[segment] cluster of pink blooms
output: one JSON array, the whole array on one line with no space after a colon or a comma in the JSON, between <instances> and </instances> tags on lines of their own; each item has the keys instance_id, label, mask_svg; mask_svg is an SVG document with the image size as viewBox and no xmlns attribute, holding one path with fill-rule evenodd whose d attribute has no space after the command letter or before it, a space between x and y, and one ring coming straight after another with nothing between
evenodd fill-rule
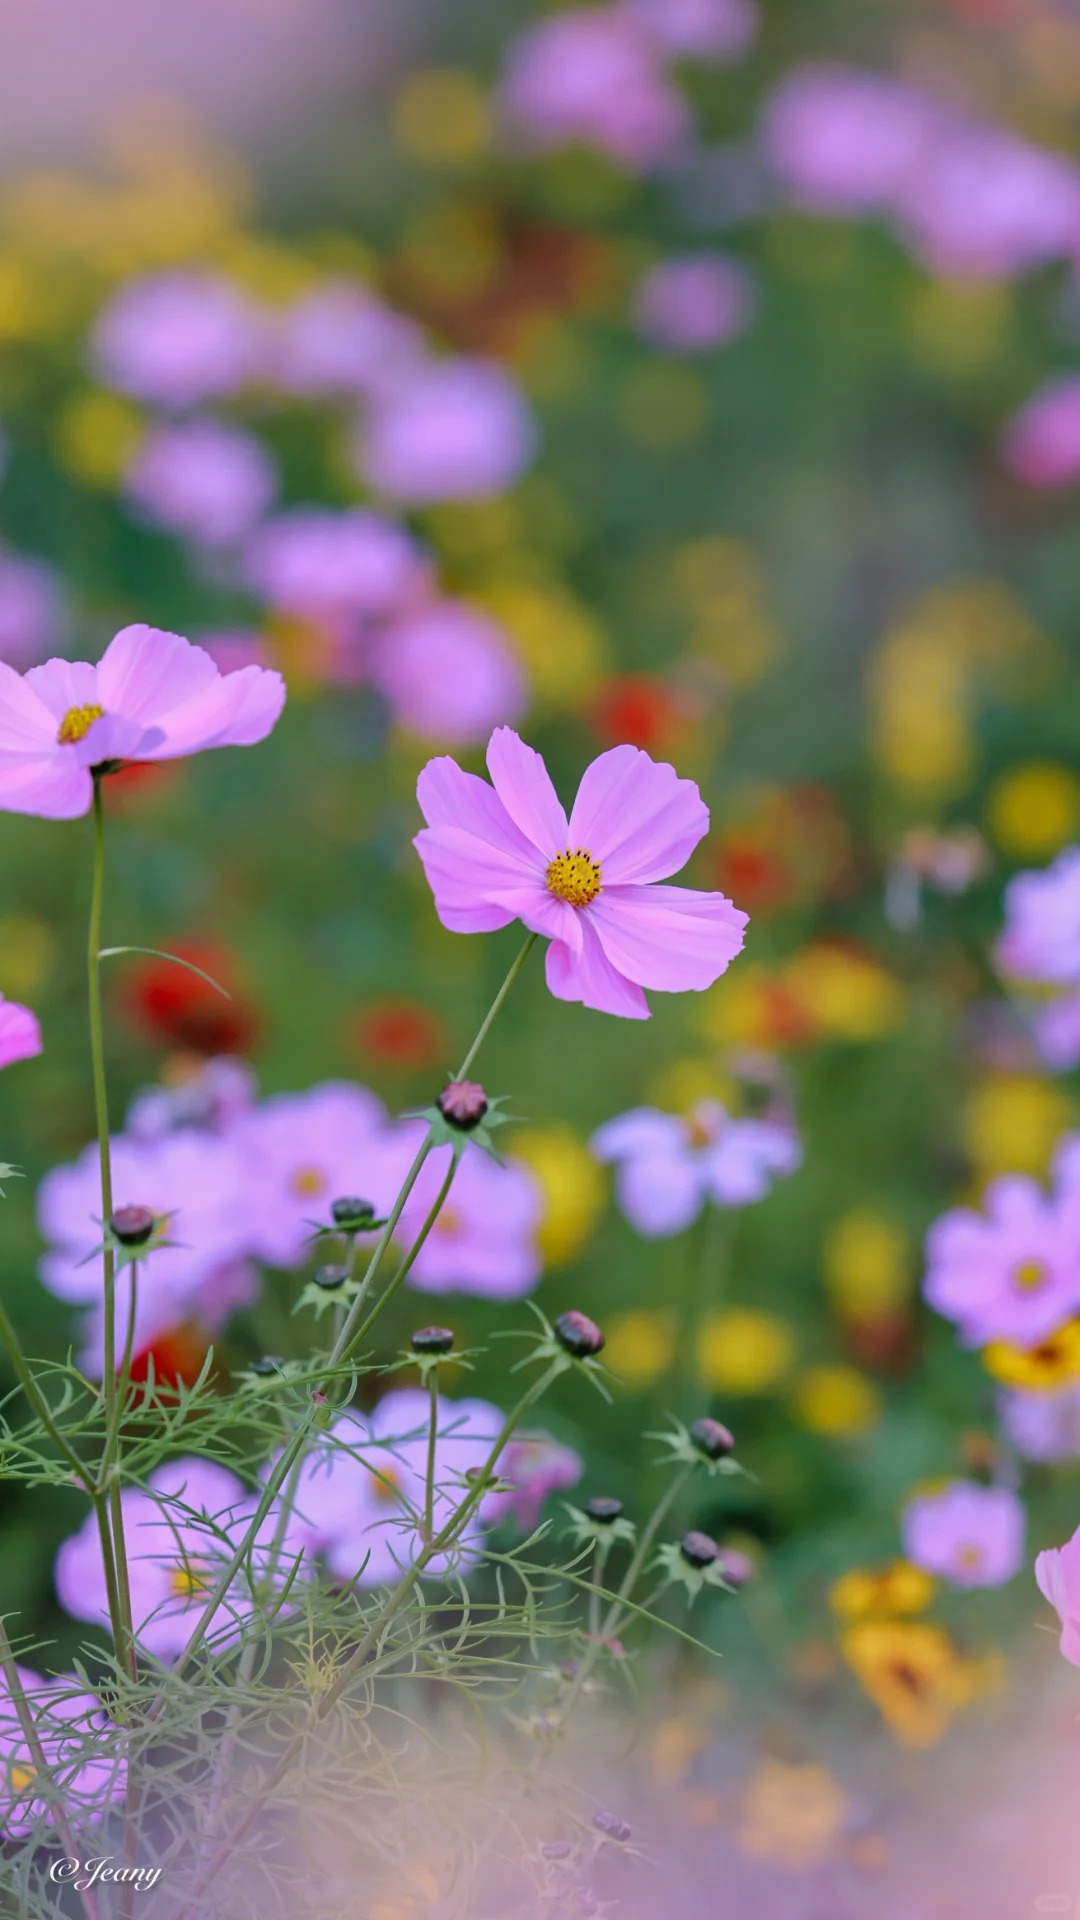
<instances>
[{"instance_id":1,"label":"cluster of pink blooms","mask_svg":"<svg viewBox=\"0 0 1080 1920\"><path fill-rule=\"evenodd\" d=\"M1057 1070L1068 1070L1080 1063L1080 848L1066 848L1048 869L1017 874L1005 890L1005 925L994 952L1000 970L1021 989L1028 983L1039 991L1028 1016L1035 1043L1047 1064Z\"/></svg>"},{"instance_id":2,"label":"cluster of pink blooms","mask_svg":"<svg viewBox=\"0 0 1080 1920\"><path fill-rule=\"evenodd\" d=\"M754 41L759 23L754 0L618 0L618 4L565 10L528 28L511 43L499 87L500 108L507 125L530 149L543 151L578 143L596 146L630 169L647 171L679 158L690 146L693 129L688 103L668 70L672 61L685 58L726 65L739 59Z\"/></svg>"},{"instance_id":3,"label":"cluster of pink blooms","mask_svg":"<svg viewBox=\"0 0 1080 1920\"><path fill-rule=\"evenodd\" d=\"M756 284L748 269L738 261L713 251L663 259L644 276L636 289L633 312L637 328L643 337L664 351L689 354L709 351L741 336L753 322L757 306Z\"/></svg>"},{"instance_id":4,"label":"cluster of pink blooms","mask_svg":"<svg viewBox=\"0 0 1080 1920\"><path fill-rule=\"evenodd\" d=\"M701 1101L685 1119L650 1107L636 1108L608 1122L593 1134L590 1144L596 1159L616 1166L616 1195L622 1212L638 1232L649 1237L666 1237L686 1229L709 1203L722 1208L741 1207L764 1199L775 1179L793 1173L801 1163L801 1147L789 1117L732 1118L718 1101Z\"/></svg>"},{"instance_id":5,"label":"cluster of pink blooms","mask_svg":"<svg viewBox=\"0 0 1080 1920\"><path fill-rule=\"evenodd\" d=\"M905 1506L902 1516L903 1551L910 1562L960 1588L997 1587L1012 1579L1023 1566L1026 1524L1024 1506L1011 1488L957 1480L940 1489L915 1495Z\"/></svg>"}]
</instances>

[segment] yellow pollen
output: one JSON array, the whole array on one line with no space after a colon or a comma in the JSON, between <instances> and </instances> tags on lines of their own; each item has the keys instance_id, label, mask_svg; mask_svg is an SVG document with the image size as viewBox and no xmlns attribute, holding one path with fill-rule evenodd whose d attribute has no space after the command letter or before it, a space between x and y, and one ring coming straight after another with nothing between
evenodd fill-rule
<instances>
[{"instance_id":1,"label":"yellow pollen","mask_svg":"<svg viewBox=\"0 0 1080 1920\"><path fill-rule=\"evenodd\" d=\"M182 1563L171 1572L169 1581L171 1593L178 1598L188 1600L206 1591L209 1584L205 1573L190 1563Z\"/></svg>"},{"instance_id":2,"label":"yellow pollen","mask_svg":"<svg viewBox=\"0 0 1080 1920\"><path fill-rule=\"evenodd\" d=\"M317 1198L326 1191L327 1183L325 1174L317 1167L310 1166L298 1169L291 1175L290 1186L293 1194L300 1199Z\"/></svg>"},{"instance_id":3,"label":"yellow pollen","mask_svg":"<svg viewBox=\"0 0 1080 1920\"><path fill-rule=\"evenodd\" d=\"M711 1145L714 1137L715 1129L708 1124L698 1116L689 1116L685 1123L688 1143L692 1149L701 1150Z\"/></svg>"},{"instance_id":4,"label":"yellow pollen","mask_svg":"<svg viewBox=\"0 0 1080 1920\"><path fill-rule=\"evenodd\" d=\"M981 1547L973 1543L961 1544L957 1549L956 1554L957 1561L962 1567L973 1569L981 1565L983 1558L983 1553Z\"/></svg>"},{"instance_id":5,"label":"yellow pollen","mask_svg":"<svg viewBox=\"0 0 1080 1920\"><path fill-rule=\"evenodd\" d=\"M585 907L601 892L601 867L586 848L568 849L551 860L546 870L546 882L548 890L574 907Z\"/></svg>"},{"instance_id":6,"label":"yellow pollen","mask_svg":"<svg viewBox=\"0 0 1080 1920\"><path fill-rule=\"evenodd\" d=\"M459 1239L465 1232L465 1222L461 1212L445 1206L437 1217L434 1228L436 1235L448 1239Z\"/></svg>"},{"instance_id":7,"label":"yellow pollen","mask_svg":"<svg viewBox=\"0 0 1080 1920\"><path fill-rule=\"evenodd\" d=\"M85 736L94 722L104 716L104 710L99 704L92 703L70 708L61 722L57 735L57 744L72 744L81 741Z\"/></svg>"},{"instance_id":8,"label":"yellow pollen","mask_svg":"<svg viewBox=\"0 0 1080 1920\"><path fill-rule=\"evenodd\" d=\"M1045 1286L1050 1278L1046 1265L1038 1260L1033 1259L1019 1262L1012 1270L1011 1278L1013 1286L1022 1293L1033 1293Z\"/></svg>"},{"instance_id":9,"label":"yellow pollen","mask_svg":"<svg viewBox=\"0 0 1080 1920\"><path fill-rule=\"evenodd\" d=\"M398 1501L401 1490L400 1479L395 1469L382 1466L373 1475L373 1484L372 1489L373 1497L377 1503L393 1504Z\"/></svg>"},{"instance_id":10,"label":"yellow pollen","mask_svg":"<svg viewBox=\"0 0 1080 1920\"><path fill-rule=\"evenodd\" d=\"M12 1763L9 1768L9 1780L12 1791L19 1793L25 1791L32 1783L37 1776L37 1768L28 1763Z\"/></svg>"}]
</instances>

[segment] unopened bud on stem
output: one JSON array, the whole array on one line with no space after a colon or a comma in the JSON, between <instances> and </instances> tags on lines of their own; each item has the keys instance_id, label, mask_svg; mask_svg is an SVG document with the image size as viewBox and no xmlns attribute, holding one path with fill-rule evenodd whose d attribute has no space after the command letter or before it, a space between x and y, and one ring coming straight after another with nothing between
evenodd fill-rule
<instances>
[{"instance_id":1,"label":"unopened bud on stem","mask_svg":"<svg viewBox=\"0 0 1080 1920\"><path fill-rule=\"evenodd\" d=\"M411 1348L415 1353L425 1355L444 1355L452 1349L455 1335L451 1329L435 1326L431 1326L415 1331L411 1337Z\"/></svg>"},{"instance_id":2,"label":"unopened bud on stem","mask_svg":"<svg viewBox=\"0 0 1080 1920\"><path fill-rule=\"evenodd\" d=\"M110 1217L109 1225L114 1238L125 1246L132 1247L145 1244L150 1238L155 1228L157 1217L151 1208L141 1205L125 1205L115 1210Z\"/></svg>"},{"instance_id":3,"label":"unopened bud on stem","mask_svg":"<svg viewBox=\"0 0 1080 1920\"><path fill-rule=\"evenodd\" d=\"M576 1358L585 1358L599 1353L605 1344L605 1336L597 1324L578 1310L569 1310L558 1316L554 1323L555 1337L564 1350Z\"/></svg>"},{"instance_id":4,"label":"unopened bud on stem","mask_svg":"<svg viewBox=\"0 0 1080 1920\"><path fill-rule=\"evenodd\" d=\"M463 1080L450 1082L439 1095L436 1104L444 1119L451 1125L464 1131L470 1131L478 1125L488 1111L488 1099L482 1086L477 1083Z\"/></svg>"}]
</instances>

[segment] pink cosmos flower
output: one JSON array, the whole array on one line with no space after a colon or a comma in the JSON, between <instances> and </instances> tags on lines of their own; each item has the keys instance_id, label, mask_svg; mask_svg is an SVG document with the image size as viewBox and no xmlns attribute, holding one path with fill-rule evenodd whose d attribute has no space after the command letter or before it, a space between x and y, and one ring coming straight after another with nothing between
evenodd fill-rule
<instances>
[{"instance_id":1,"label":"pink cosmos flower","mask_svg":"<svg viewBox=\"0 0 1080 1920\"><path fill-rule=\"evenodd\" d=\"M544 1503L551 1493L564 1490L578 1483L584 1471L584 1461L575 1450L558 1442L546 1433L517 1435L507 1445L500 1459L499 1472L504 1488L487 1496L481 1506L482 1519L492 1525L511 1517L524 1533L530 1533L539 1523Z\"/></svg>"},{"instance_id":2,"label":"pink cosmos flower","mask_svg":"<svg viewBox=\"0 0 1080 1920\"><path fill-rule=\"evenodd\" d=\"M355 447L358 471L371 487L397 501L413 506L496 494L514 483L533 459L538 437L527 402L507 373L492 361L450 359L424 362L389 385L369 407Z\"/></svg>"},{"instance_id":3,"label":"pink cosmos flower","mask_svg":"<svg viewBox=\"0 0 1080 1920\"><path fill-rule=\"evenodd\" d=\"M0 550L0 660L21 670L52 651L61 643L65 623L63 600L57 576L45 562Z\"/></svg>"},{"instance_id":4,"label":"pink cosmos flower","mask_svg":"<svg viewBox=\"0 0 1080 1920\"><path fill-rule=\"evenodd\" d=\"M1080 480L1080 377L1074 375L1047 383L1008 421L1001 439L1001 455L1007 469L1029 487L1046 490L1066 489Z\"/></svg>"},{"instance_id":5,"label":"pink cosmos flower","mask_svg":"<svg viewBox=\"0 0 1080 1920\"><path fill-rule=\"evenodd\" d=\"M737 261L716 253L672 257L656 265L639 284L634 301L635 321L639 332L654 344L669 351L689 353L705 352L740 336L752 322L757 304L756 285L748 270Z\"/></svg>"},{"instance_id":6,"label":"pink cosmos flower","mask_svg":"<svg viewBox=\"0 0 1080 1920\"><path fill-rule=\"evenodd\" d=\"M671 59L696 58L716 64L727 64L740 58L754 42L761 24L754 0L626 0L623 9L661 52Z\"/></svg>"},{"instance_id":7,"label":"pink cosmos flower","mask_svg":"<svg viewBox=\"0 0 1080 1920\"><path fill-rule=\"evenodd\" d=\"M266 322L263 315L225 278L211 273L181 271L149 275L124 284L98 319L91 352L98 374L109 385L138 400L170 409L184 409L233 393L261 370L266 351Z\"/></svg>"},{"instance_id":8,"label":"pink cosmos flower","mask_svg":"<svg viewBox=\"0 0 1080 1920\"><path fill-rule=\"evenodd\" d=\"M982 1215L967 1208L954 1209L935 1221L927 1236L924 1293L929 1304L947 1318L956 1321L965 1344L980 1345L999 1338L1027 1348L1037 1344L1080 1309L1080 1216L1075 1202L1049 1199L1034 1180L1017 1175L998 1178L985 1189Z\"/></svg>"},{"instance_id":9,"label":"pink cosmos flower","mask_svg":"<svg viewBox=\"0 0 1080 1920\"><path fill-rule=\"evenodd\" d=\"M462 1156L448 1197L411 1270L408 1283L424 1293L458 1291L499 1299L519 1298L531 1290L540 1276L542 1260L535 1240L544 1211L543 1196L533 1173L521 1163L497 1164L471 1144ZM408 1122L396 1128L369 1164L375 1199L384 1211L390 1206L425 1134L424 1122ZM402 1246L412 1244L449 1169L451 1148L437 1147L428 1157L402 1215L399 1236Z\"/></svg>"},{"instance_id":10,"label":"pink cosmos flower","mask_svg":"<svg viewBox=\"0 0 1080 1920\"><path fill-rule=\"evenodd\" d=\"M505 119L535 147L545 150L576 142L595 145L627 166L646 169L677 157L687 147L691 120L683 96L663 70L661 54L649 33L627 8L593 6L560 12L527 28L512 42L498 91Z\"/></svg>"},{"instance_id":11,"label":"pink cosmos flower","mask_svg":"<svg viewBox=\"0 0 1080 1920\"><path fill-rule=\"evenodd\" d=\"M502 628L489 616L464 602L444 600L414 613L385 633L376 644L371 663L371 679L390 703L397 723L428 742L466 748L484 742L496 725L520 718L528 703L526 676Z\"/></svg>"},{"instance_id":12,"label":"pink cosmos flower","mask_svg":"<svg viewBox=\"0 0 1080 1920\"><path fill-rule=\"evenodd\" d=\"M1011 1579L1023 1564L1026 1520L1022 1503L1010 1489L958 1481L939 1492L916 1496L905 1505L901 1520L904 1554L913 1564L960 1587L997 1587Z\"/></svg>"},{"instance_id":13,"label":"pink cosmos flower","mask_svg":"<svg viewBox=\"0 0 1080 1920\"><path fill-rule=\"evenodd\" d=\"M884 211L893 206L922 153L937 120L937 109L919 93L893 80L838 64L798 68L786 77L767 103L761 131L765 154L772 169L802 205L818 212L843 214Z\"/></svg>"},{"instance_id":14,"label":"pink cosmos flower","mask_svg":"<svg viewBox=\"0 0 1080 1920\"><path fill-rule=\"evenodd\" d=\"M1030 144L997 128L943 120L903 184L896 208L916 252L931 271L942 274L1005 277L1022 273L1073 250L1080 232L1080 171L1070 159Z\"/></svg>"},{"instance_id":15,"label":"pink cosmos flower","mask_svg":"<svg viewBox=\"0 0 1080 1920\"><path fill-rule=\"evenodd\" d=\"M60 1789L65 1813L80 1829L105 1815L110 1804L123 1798L127 1780L122 1736L105 1715L95 1694L86 1691L75 1674L47 1679L20 1664L17 1672L54 1785ZM54 1827L56 1802L33 1788L39 1772L6 1680L0 1676L0 1829L6 1837L14 1839Z\"/></svg>"},{"instance_id":16,"label":"pink cosmos flower","mask_svg":"<svg viewBox=\"0 0 1080 1920\"><path fill-rule=\"evenodd\" d=\"M0 1069L18 1061L38 1056L43 1051L39 1021L36 1015L28 1008L18 1003L0 999Z\"/></svg>"},{"instance_id":17,"label":"pink cosmos flower","mask_svg":"<svg viewBox=\"0 0 1080 1920\"><path fill-rule=\"evenodd\" d=\"M257 1092L256 1079L248 1061L222 1053L203 1061L187 1077L169 1084L148 1086L134 1096L126 1115L126 1133L147 1141L186 1127L204 1127L220 1134L254 1106Z\"/></svg>"},{"instance_id":18,"label":"pink cosmos flower","mask_svg":"<svg viewBox=\"0 0 1080 1920\"><path fill-rule=\"evenodd\" d=\"M1005 890L1005 926L995 948L995 958L1004 971L1019 979L1066 985L1080 984L1080 847L1067 847L1046 870L1026 871L1012 877Z\"/></svg>"},{"instance_id":19,"label":"pink cosmos flower","mask_svg":"<svg viewBox=\"0 0 1080 1920\"><path fill-rule=\"evenodd\" d=\"M621 1210L640 1234L661 1238L684 1230L710 1201L721 1207L745 1206L766 1197L774 1177L793 1173L801 1163L801 1146L789 1123L768 1119L732 1119L718 1101L701 1101L686 1119L648 1107L631 1110L600 1127L591 1137L590 1148L600 1161L617 1165L617 1195Z\"/></svg>"},{"instance_id":20,"label":"pink cosmos flower","mask_svg":"<svg viewBox=\"0 0 1080 1920\"><path fill-rule=\"evenodd\" d=\"M1080 1666L1080 1527L1070 1540L1060 1549L1047 1549L1036 1556L1034 1571L1040 1591L1055 1610L1061 1623L1060 1650L1065 1659L1074 1665Z\"/></svg>"},{"instance_id":21,"label":"pink cosmos flower","mask_svg":"<svg viewBox=\"0 0 1080 1920\"><path fill-rule=\"evenodd\" d=\"M376 1189L386 1164L387 1118L383 1104L367 1089L347 1082L327 1082L299 1094L281 1094L260 1103L238 1119L228 1138L241 1163L240 1189L246 1196L244 1219L251 1253L273 1265L287 1268L303 1260L311 1250L313 1222L327 1221L333 1198L355 1194L379 1203L383 1195Z\"/></svg>"},{"instance_id":22,"label":"pink cosmos flower","mask_svg":"<svg viewBox=\"0 0 1080 1920\"><path fill-rule=\"evenodd\" d=\"M1058 1464L1080 1457L1080 1385L1072 1383L1054 1391L1003 1389L998 1396L998 1415L1003 1431L1022 1458L1046 1464Z\"/></svg>"},{"instance_id":23,"label":"pink cosmos flower","mask_svg":"<svg viewBox=\"0 0 1080 1920\"><path fill-rule=\"evenodd\" d=\"M343 279L325 282L308 293L287 312L279 328L273 370L275 379L289 392L312 397L341 393L371 396L422 359L425 350L422 329L413 321L387 307L359 283Z\"/></svg>"},{"instance_id":24,"label":"pink cosmos flower","mask_svg":"<svg viewBox=\"0 0 1080 1920\"><path fill-rule=\"evenodd\" d=\"M430 583L430 566L420 548L406 531L384 517L360 508L338 513L329 509L299 507L278 515L254 535L245 552L245 573L252 590L277 610L302 617L333 619L349 616L386 619L426 596Z\"/></svg>"},{"instance_id":25,"label":"pink cosmos flower","mask_svg":"<svg viewBox=\"0 0 1080 1920\"><path fill-rule=\"evenodd\" d=\"M430 1401L426 1391L407 1387L386 1393L367 1421L350 1412L337 1417L321 1445L307 1458L299 1480L296 1501L297 1519L336 1577L370 1587L395 1579L416 1555L420 1544L419 1524L425 1503ZM438 1401L433 1521L436 1532L446 1523L466 1488L466 1473L485 1464L504 1419L498 1409L484 1400ZM436 1556L426 1568L426 1577L437 1577L474 1559L481 1536L480 1521L474 1516L453 1554Z\"/></svg>"},{"instance_id":26,"label":"pink cosmos flower","mask_svg":"<svg viewBox=\"0 0 1080 1920\"><path fill-rule=\"evenodd\" d=\"M418 779L417 798L427 824L414 840L443 924L457 933L492 931L517 919L550 941L546 963L547 985L556 997L629 1018L649 1018L644 988L669 991L703 990L715 981L741 949L747 917L721 894L653 884L680 870L708 827L709 816L695 784L628 744L603 753L584 773L569 823L541 758L507 727L493 733L486 756L493 787L445 757L430 761Z\"/></svg>"},{"instance_id":27,"label":"pink cosmos flower","mask_svg":"<svg viewBox=\"0 0 1080 1920\"><path fill-rule=\"evenodd\" d=\"M1080 992L1072 991L1045 1002L1028 1005L1027 1016L1032 1037L1039 1054L1048 1067L1057 1072L1068 1071L1080 1064Z\"/></svg>"},{"instance_id":28,"label":"pink cosmos flower","mask_svg":"<svg viewBox=\"0 0 1080 1920\"><path fill-rule=\"evenodd\" d=\"M55 658L21 676L0 662L0 809L55 818L73 818L89 810L93 792L91 768L111 760L168 760L213 747L254 744L268 736L284 707L285 685L279 673L252 667L222 677L209 655L179 636L138 624L119 631L96 666Z\"/></svg>"},{"instance_id":29,"label":"pink cosmos flower","mask_svg":"<svg viewBox=\"0 0 1080 1920\"><path fill-rule=\"evenodd\" d=\"M207 549L228 546L245 537L270 508L278 488L276 465L260 441L242 430L211 420L196 420L155 428L143 441L124 481L128 498L152 524Z\"/></svg>"}]
</instances>

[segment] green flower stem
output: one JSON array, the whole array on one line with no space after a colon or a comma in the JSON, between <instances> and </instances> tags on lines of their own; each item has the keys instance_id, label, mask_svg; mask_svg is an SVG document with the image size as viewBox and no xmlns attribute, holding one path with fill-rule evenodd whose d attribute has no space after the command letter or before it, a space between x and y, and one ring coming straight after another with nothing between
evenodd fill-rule
<instances>
[{"instance_id":1,"label":"green flower stem","mask_svg":"<svg viewBox=\"0 0 1080 1920\"><path fill-rule=\"evenodd\" d=\"M431 1540L433 1529L434 1487L435 1474L438 1418L438 1366L436 1361L429 1367L428 1380L430 1399L430 1413L425 1482L425 1502L421 1538L425 1543Z\"/></svg>"},{"instance_id":2,"label":"green flower stem","mask_svg":"<svg viewBox=\"0 0 1080 1920\"><path fill-rule=\"evenodd\" d=\"M459 1157L455 1154L438 1193L412 1246L371 1311L349 1340L348 1346L336 1357L343 1359L360 1344L372 1326L401 1286L435 1224L447 1197L459 1163ZM363 1288L357 1299L363 1299Z\"/></svg>"},{"instance_id":3,"label":"green flower stem","mask_svg":"<svg viewBox=\"0 0 1080 1920\"><path fill-rule=\"evenodd\" d=\"M1 1300L0 1303L0 1336L6 1348L14 1370L30 1405L51 1440L70 1467L81 1488L92 1498L95 1490L95 1484L91 1472L58 1428L42 1392L30 1369L13 1325Z\"/></svg>"},{"instance_id":4,"label":"green flower stem","mask_svg":"<svg viewBox=\"0 0 1080 1920\"><path fill-rule=\"evenodd\" d=\"M78 1859L74 1833L67 1818L62 1791L55 1783L20 1678L3 1617L0 1617L0 1665L44 1795L52 1802L56 1823L66 1855L70 1859ZM79 1889L82 1907L87 1920L100 1920L100 1910L92 1888Z\"/></svg>"},{"instance_id":5,"label":"green flower stem","mask_svg":"<svg viewBox=\"0 0 1080 1920\"><path fill-rule=\"evenodd\" d=\"M472 1044L455 1077L458 1081L465 1079L494 1021L539 935L533 932L528 934Z\"/></svg>"}]
</instances>

